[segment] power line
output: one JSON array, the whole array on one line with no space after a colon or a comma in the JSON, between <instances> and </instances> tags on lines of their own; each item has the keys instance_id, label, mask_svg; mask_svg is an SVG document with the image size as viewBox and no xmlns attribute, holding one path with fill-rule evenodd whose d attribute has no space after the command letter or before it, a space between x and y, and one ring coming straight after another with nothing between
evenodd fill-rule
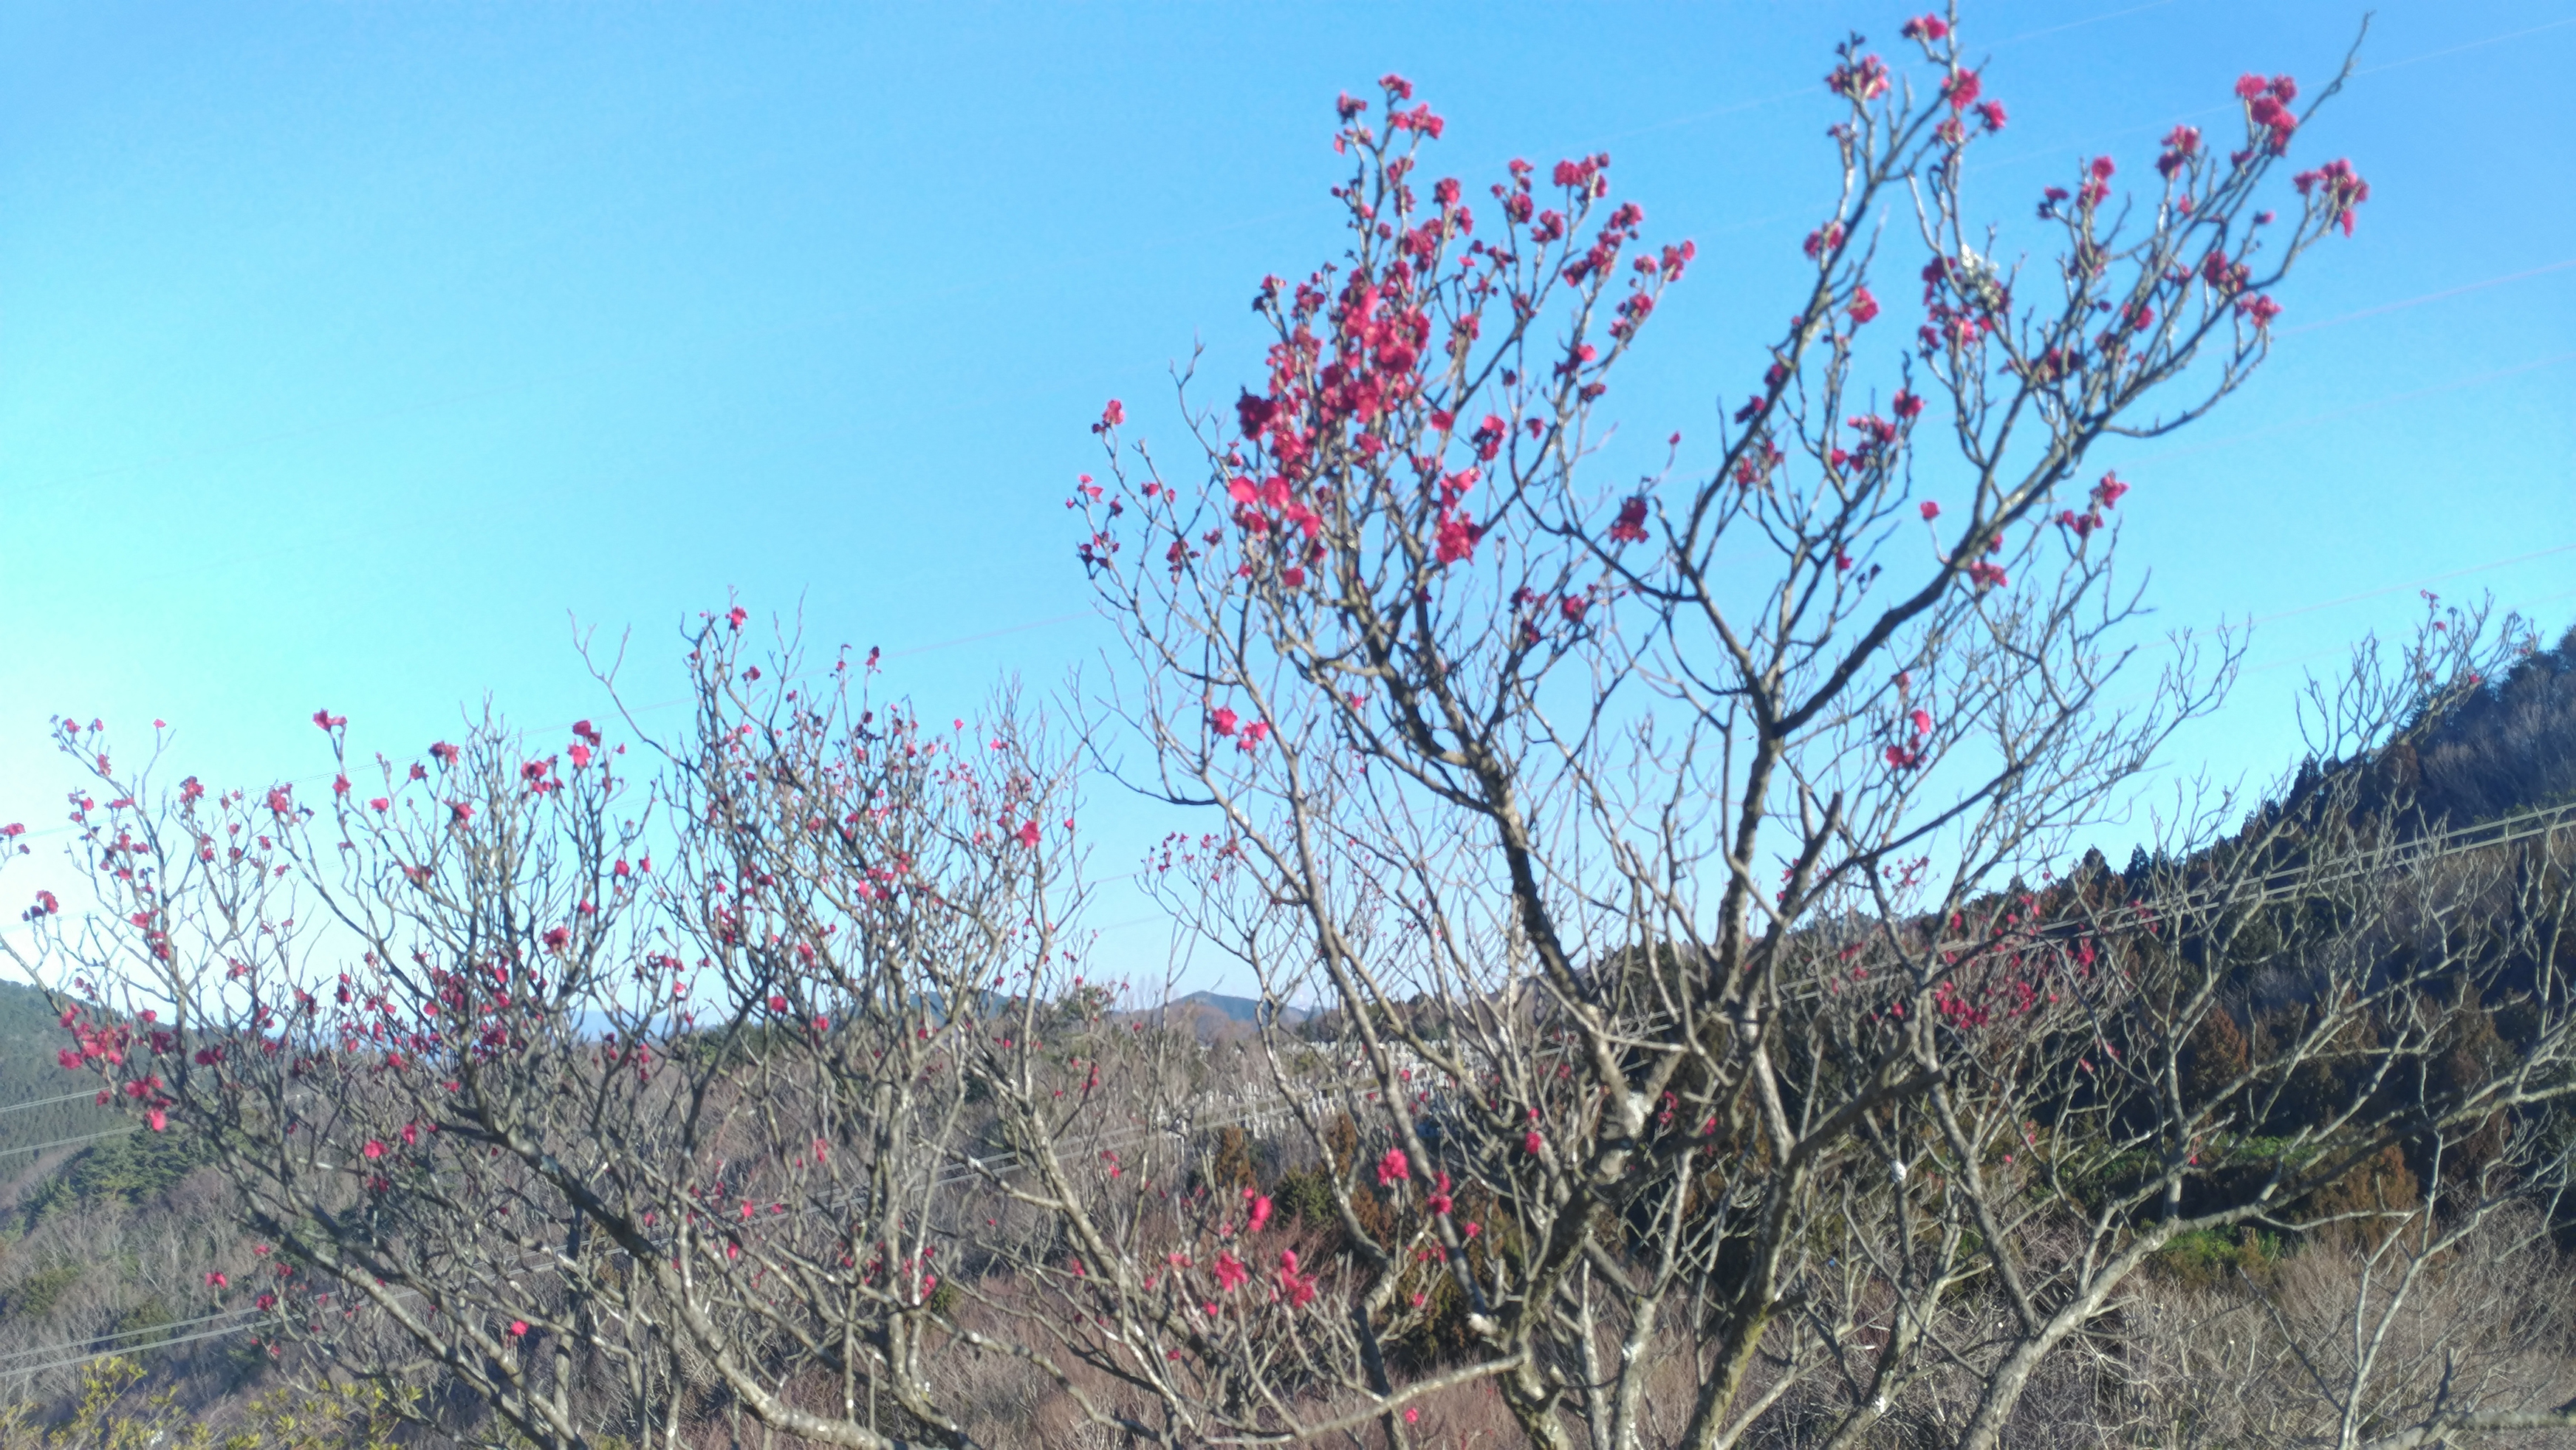
<instances>
[{"instance_id":1,"label":"power line","mask_svg":"<svg viewBox=\"0 0 2576 1450\"><path fill-rule=\"evenodd\" d=\"M2559 806L2517 813L2488 822L2446 829L2409 846L2394 862L2356 867L2337 876L2273 885L2268 877L2259 882L2251 904L2268 904L2313 886L2347 880L2379 870L2415 867L2446 857L2547 836L2567 827L2576 816L2576 806ZM26 1378L131 1352L145 1352L238 1332L254 1326L243 1323L225 1325L145 1346L97 1351L31 1367L0 1368L0 1375ZM1295 1115L1297 1105L1279 1100L1220 1119L1184 1119L1192 1129L1242 1125ZM1149 1124L1098 1137L1083 1145L1085 1152L1104 1146L1116 1147L1183 1131L1176 1125ZM933 1176L931 1187L942 1188L978 1181L998 1166L967 1155L962 1166ZM1374 1086L1373 1079L1358 1078L1320 1086L1308 1099L1317 1102L1335 1092ZM169 1328L264 1312L237 1309L204 1315ZM71 1343L0 1354L0 1360L76 1347ZM799 1216L836 1211L849 1205L844 1202L812 1205L799 1211ZM2184 897L2185 907L2222 899L2214 891ZM2074 933L2096 928L2079 920L2055 929ZM522 1271L543 1266L543 1256L523 1264ZM1018 1167L1014 1153L1000 1167ZM399 1292L417 1297L423 1291L407 1288ZM76 1344L96 1343L95 1337Z\"/></svg>"},{"instance_id":2,"label":"power line","mask_svg":"<svg viewBox=\"0 0 2576 1450\"><path fill-rule=\"evenodd\" d=\"M55 1097L38 1099L0 1106L0 1114L4 1114L83 1099L95 1099L96 1094L90 1090Z\"/></svg>"},{"instance_id":3,"label":"power line","mask_svg":"<svg viewBox=\"0 0 2576 1450\"><path fill-rule=\"evenodd\" d=\"M44 1364L12 1367L0 1363L0 1378L27 1378L130 1353L142 1353L255 1328L255 1322L241 1322L144 1345L97 1350ZM191 1319L85 1339L0 1353L0 1362L37 1354L57 1353L99 1343L102 1338L128 1338L227 1319L254 1320L270 1311L245 1308L204 1314ZM1018 1167L1015 1153L1003 1164L965 1156L965 1165L933 1176L932 1187L942 1189L980 1180L997 1167ZM1295 1105L1283 1101L1245 1110L1230 1117L1191 1122L1194 1128L1241 1126L1293 1114ZM1120 1147L1178 1130L1168 1126L1146 1125L1095 1138L1084 1148ZM811 1205L798 1211L798 1217L848 1208L851 1198L837 1203ZM1324 1086L1315 1096L1371 1084L1358 1079ZM521 1263L519 1273L542 1267L552 1254L540 1254ZM407 1287L396 1292L418 1298L424 1291Z\"/></svg>"},{"instance_id":4,"label":"power line","mask_svg":"<svg viewBox=\"0 0 2576 1450\"><path fill-rule=\"evenodd\" d=\"M140 1125L129 1124L118 1128L21 1147L0 1149L0 1157L26 1153L40 1153L54 1148L95 1141L106 1138L123 1136L140 1130Z\"/></svg>"}]
</instances>

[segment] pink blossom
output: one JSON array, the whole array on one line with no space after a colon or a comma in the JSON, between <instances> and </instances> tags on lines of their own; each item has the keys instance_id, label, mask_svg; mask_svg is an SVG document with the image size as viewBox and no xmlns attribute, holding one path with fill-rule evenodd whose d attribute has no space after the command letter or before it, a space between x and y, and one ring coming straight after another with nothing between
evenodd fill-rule
<instances>
[{"instance_id":1,"label":"pink blossom","mask_svg":"<svg viewBox=\"0 0 2576 1450\"><path fill-rule=\"evenodd\" d=\"M1946 38L1949 32L1948 24L1940 15L1926 14L1908 20L1900 27L1900 35L1904 38L1930 43Z\"/></svg>"},{"instance_id":2,"label":"pink blossom","mask_svg":"<svg viewBox=\"0 0 2576 1450\"><path fill-rule=\"evenodd\" d=\"M1623 502L1619 513L1608 531L1608 538L1615 543L1641 542L1647 537L1644 525L1648 508L1646 499L1641 496L1633 496Z\"/></svg>"},{"instance_id":3,"label":"pink blossom","mask_svg":"<svg viewBox=\"0 0 2576 1450\"><path fill-rule=\"evenodd\" d=\"M1391 1148L1377 1166L1376 1172L1379 1185L1384 1187L1410 1178L1408 1158L1401 1148Z\"/></svg>"},{"instance_id":4,"label":"pink blossom","mask_svg":"<svg viewBox=\"0 0 2576 1450\"><path fill-rule=\"evenodd\" d=\"M1209 725L1213 732L1220 736L1232 736L1237 730L1239 718L1235 711L1224 707L1219 707L1210 711L1207 717Z\"/></svg>"},{"instance_id":5,"label":"pink blossom","mask_svg":"<svg viewBox=\"0 0 2576 1450\"><path fill-rule=\"evenodd\" d=\"M1485 529L1463 513L1446 513L1439 519L1436 530L1436 558L1442 565L1471 559Z\"/></svg>"},{"instance_id":6,"label":"pink blossom","mask_svg":"<svg viewBox=\"0 0 2576 1450\"><path fill-rule=\"evenodd\" d=\"M1937 519L1940 513L1940 507L1937 502L1926 500L1919 505L1920 516L1927 522Z\"/></svg>"},{"instance_id":7,"label":"pink blossom","mask_svg":"<svg viewBox=\"0 0 2576 1450\"><path fill-rule=\"evenodd\" d=\"M215 1271L205 1274L205 1281L208 1286L214 1288L221 1288L228 1287L228 1278L223 1272Z\"/></svg>"},{"instance_id":8,"label":"pink blossom","mask_svg":"<svg viewBox=\"0 0 2576 1450\"><path fill-rule=\"evenodd\" d=\"M2356 208L2370 198L2370 187L2352 168L2348 159L2337 159L2321 167L2300 173L2293 178L2295 187L2303 197L2314 197L2325 211L2329 224L2338 226L2347 237L2353 233Z\"/></svg>"},{"instance_id":9,"label":"pink blossom","mask_svg":"<svg viewBox=\"0 0 2576 1450\"><path fill-rule=\"evenodd\" d=\"M1855 325L1865 325L1880 314L1880 305L1866 286L1857 287L1847 307L1847 313Z\"/></svg>"},{"instance_id":10,"label":"pink blossom","mask_svg":"<svg viewBox=\"0 0 2576 1450\"><path fill-rule=\"evenodd\" d=\"M1259 1233L1264 1229L1273 1212L1273 1203L1270 1197L1255 1195L1252 1200L1246 1227L1247 1233Z\"/></svg>"},{"instance_id":11,"label":"pink blossom","mask_svg":"<svg viewBox=\"0 0 2576 1450\"><path fill-rule=\"evenodd\" d=\"M1023 848L1034 848L1039 844L1041 833L1038 823L1033 819L1024 823L1015 834L1018 842Z\"/></svg>"},{"instance_id":12,"label":"pink blossom","mask_svg":"<svg viewBox=\"0 0 2576 1450\"><path fill-rule=\"evenodd\" d=\"M523 1320L515 1320L509 1325L508 1332L512 1337L524 1337L529 1331L529 1325Z\"/></svg>"},{"instance_id":13,"label":"pink blossom","mask_svg":"<svg viewBox=\"0 0 2576 1450\"><path fill-rule=\"evenodd\" d=\"M386 1151L385 1145L379 1140L370 1139L364 1145L362 1151L364 1157L371 1160L382 1158Z\"/></svg>"},{"instance_id":14,"label":"pink blossom","mask_svg":"<svg viewBox=\"0 0 2576 1450\"><path fill-rule=\"evenodd\" d=\"M1531 1129L1525 1136L1523 1143L1525 1151L1532 1155L1537 1155L1543 1150L1544 1142L1542 1134L1537 1129Z\"/></svg>"},{"instance_id":15,"label":"pink blossom","mask_svg":"<svg viewBox=\"0 0 2576 1450\"><path fill-rule=\"evenodd\" d=\"M1838 65L1825 77L1829 90L1856 102L1873 101L1887 93L1891 83L1888 70L1878 55L1870 54L1857 61Z\"/></svg>"},{"instance_id":16,"label":"pink blossom","mask_svg":"<svg viewBox=\"0 0 2576 1450\"><path fill-rule=\"evenodd\" d=\"M1221 1291L1233 1292L1249 1279L1249 1269L1229 1252L1221 1251L1211 1266Z\"/></svg>"}]
</instances>

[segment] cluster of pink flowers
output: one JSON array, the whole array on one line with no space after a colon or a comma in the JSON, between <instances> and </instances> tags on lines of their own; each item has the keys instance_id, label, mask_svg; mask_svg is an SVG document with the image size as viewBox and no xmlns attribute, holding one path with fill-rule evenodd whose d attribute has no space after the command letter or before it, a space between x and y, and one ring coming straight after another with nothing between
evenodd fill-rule
<instances>
[{"instance_id":1,"label":"cluster of pink flowers","mask_svg":"<svg viewBox=\"0 0 2576 1450\"><path fill-rule=\"evenodd\" d=\"M2295 80L2287 75L2274 76L2268 80L2261 75L2249 73L2240 77L2235 86L2235 93L2245 103L2247 118L2264 153L2276 157L2285 154L2293 134L2301 122L2290 107L2299 92Z\"/></svg>"}]
</instances>

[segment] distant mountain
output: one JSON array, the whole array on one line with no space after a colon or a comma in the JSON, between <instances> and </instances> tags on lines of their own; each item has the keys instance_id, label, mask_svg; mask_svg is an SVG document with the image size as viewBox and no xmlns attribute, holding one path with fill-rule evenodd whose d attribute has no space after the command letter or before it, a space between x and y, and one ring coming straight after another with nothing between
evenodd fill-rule
<instances>
[{"instance_id":1,"label":"distant mountain","mask_svg":"<svg viewBox=\"0 0 2576 1450\"><path fill-rule=\"evenodd\" d=\"M1293 1027L1311 1014L1307 1009L1284 1005L1273 1007L1262 1000L1201 990L1175 999L1173 1005L1206 1006L1222 1013L1231 1020L1249 1025L1257 1025L1273 1012L1277 1021Z\"/></svg>"},{"instance_id":2,"label":"distant mountain","mask_svg":"<svg viewBox=\"0 0 2576 1450\"><path fill-rule=\"evenodd\" d=\"M1274 1013L1282 1025L1294 1027L1310 1015L1304 1008L1272 1007L1257 999L1201 990L1172 999L1168 1004L1108 1014L1117 1020L1136 1020L1186 1029L1203 1045L1254 1037L1266 1015Z\"/></svg>"}]
</instances>

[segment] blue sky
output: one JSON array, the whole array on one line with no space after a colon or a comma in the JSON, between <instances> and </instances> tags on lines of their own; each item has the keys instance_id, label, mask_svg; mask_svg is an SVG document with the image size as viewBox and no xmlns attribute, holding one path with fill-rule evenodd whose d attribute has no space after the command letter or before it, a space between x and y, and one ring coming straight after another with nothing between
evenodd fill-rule
<instances>
[{"instance_id":1,"label":"blue sky","mask_svg":"<svg viewBox=\"0 0 2576 1450\"><path fill-rule=\"evenodd\" d=\"M181 768L245 784L310 774L322 763L315 707L349 714L357 748L413 752L486 695L532 726L601 713L568 621L633 632L634 695L667 698L679 624L735 588L756 612L801 608L814 640L900 650L889 679L941 714L974 702L1003 671L1047 687L1102 648L1060 500L1094 456L1086 425L1114 394L1144 435L1176 433L1166 368L1203 340L1211 395L1227 396L1258 362L1247 301L1260 275L1306 271L1332 247L1331 98L1397 69L1451 120L1435 164L1480 184L1510 159L1610 150L1616 190L1646 205L1649 240L1697 239L1703 260L1661 309L1609 408L1637 436L1715 439L1716 398L1743 393L1790 298L1799 239L1828 194L1826 52L1851 28L1891 44L1901 8L1880 5L1204 6L155 5L15 3L0 11L0 578L15 624L0 666L0 819L54 824L66 776L45 741L52 713L179 726ZM2382 5L2353 86L2299 140L2305 160L2349 154L2374 186L2356 237L2321 250L2290 288L2274 363L2197 431L2134 456L2125 556L2153 567L2161 624L2264 618L2228 721L2180 741L2179 766L2265 774L2287 760L2297 667L2412 613L2416 583L2536 609L2552 634L2576 616L2576 548L2576 486L2576 86L2576 1ZM2240 70L2327 76L2361 18L2351 4L2009 2L1965 12L2013 119L1972 179L2009 252L2044 244L2027 220L2036 192L2096 151L2140 175L2172 121L2221 104ZM1095 837L1102 871L1123 871L1162 822L1112 807ZM1104 925L1141 911L1112 893Z\"/></svg>"}]
</instances>

